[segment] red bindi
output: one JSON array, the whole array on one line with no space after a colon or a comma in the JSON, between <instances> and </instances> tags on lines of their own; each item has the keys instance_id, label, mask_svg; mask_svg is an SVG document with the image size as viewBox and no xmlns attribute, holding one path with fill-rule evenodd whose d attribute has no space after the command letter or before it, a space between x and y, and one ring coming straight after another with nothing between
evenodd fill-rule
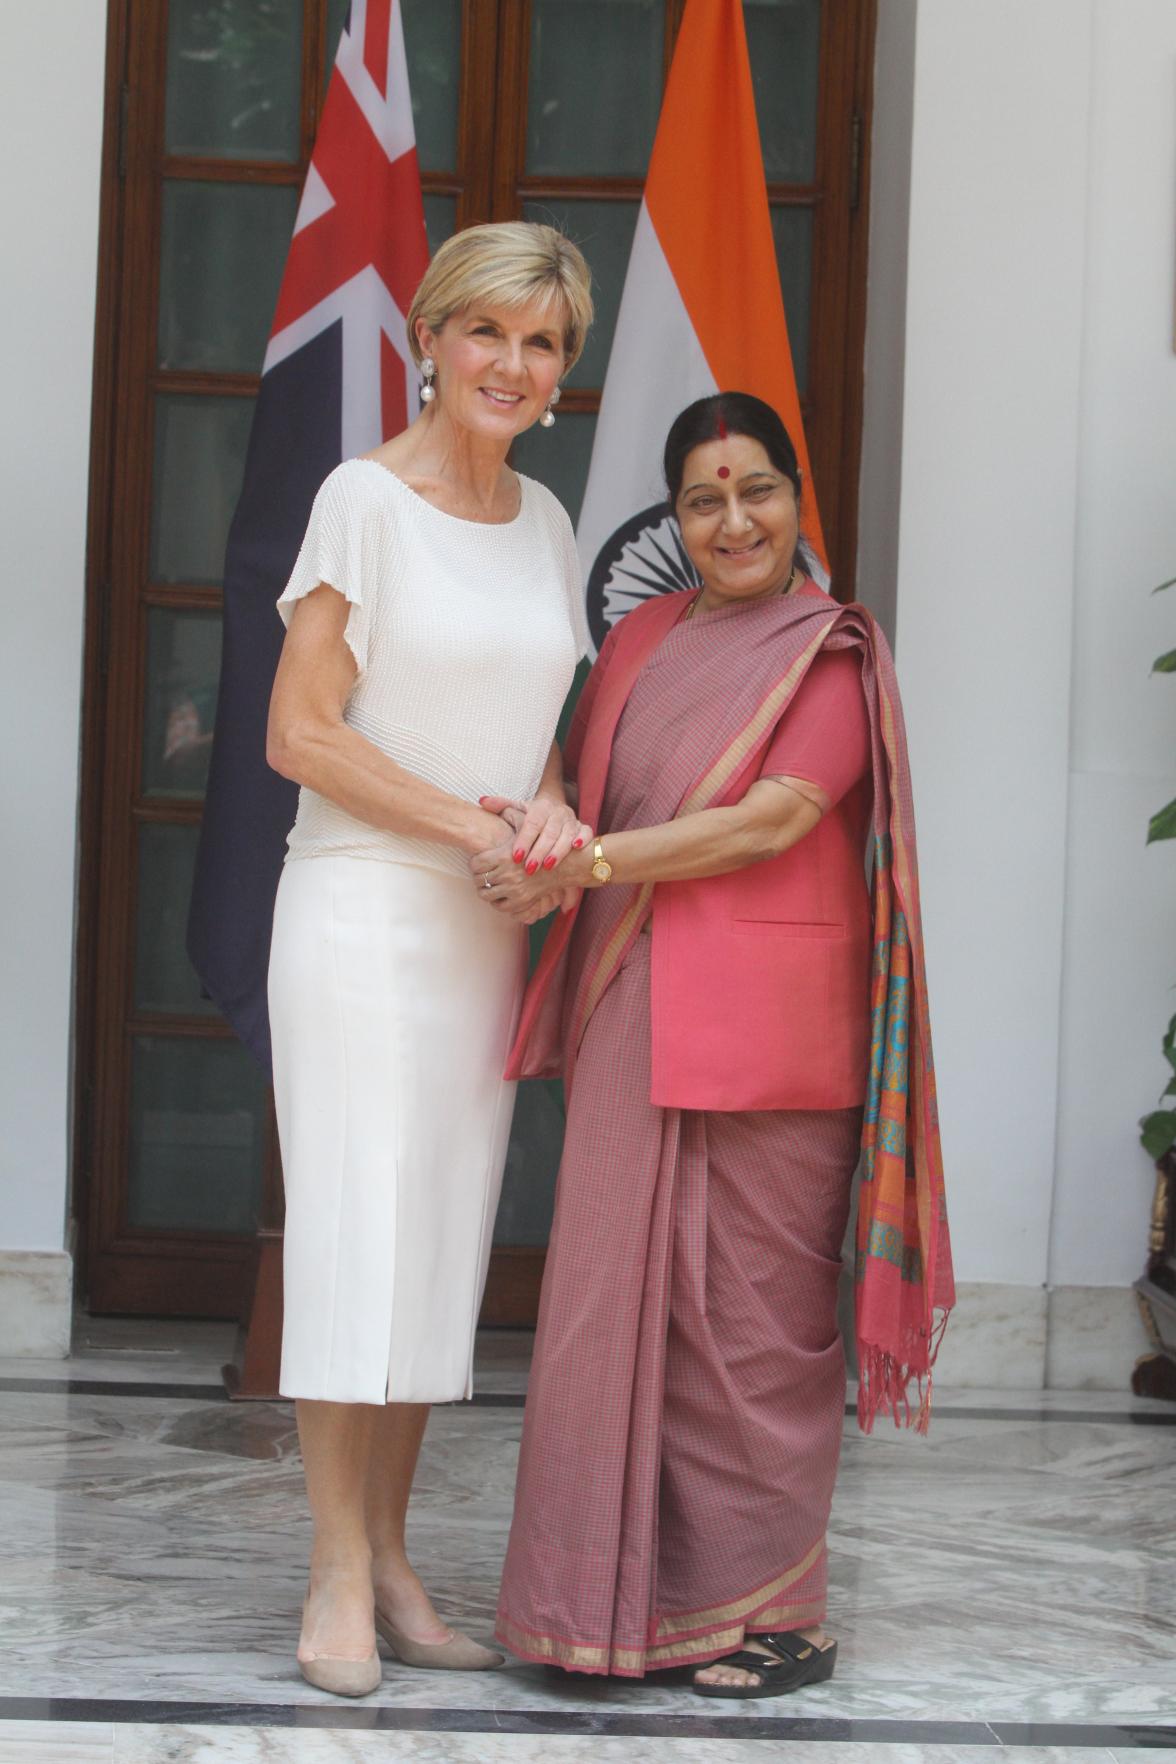
<instances>
[{"instance_id":1,"label":"red bindi","mask_svg":"<svg viewBox=\"0 0 1176 1764\"><path fill-rule=\"evenodd\" d=\"M722 465L717 468L717 476L721 479L727 479L730 475L730 469L727 465Z\"/></svg>"}]
</instances>

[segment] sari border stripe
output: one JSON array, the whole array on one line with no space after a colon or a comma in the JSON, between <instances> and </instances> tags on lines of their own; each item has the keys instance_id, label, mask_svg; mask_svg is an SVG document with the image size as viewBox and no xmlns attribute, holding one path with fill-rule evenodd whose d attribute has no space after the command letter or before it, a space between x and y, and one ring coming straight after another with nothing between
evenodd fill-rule
<instances>
[{"instance_id":1,"label":"sari border stripe","mask_svg":"<svg viewBox=\"0 0 1176 1764\"><path fill-rule=\"evenodd\" d=\"M736 1620L695 1635L650 1644L644 1648L577 1643L564 1638L538 1634L506 1617L500 1616L495 1631L497 1638L519 1657L581 1670L641 1677L649 1670L704 1663L739 1646L749 1632L744 1621ZM824 1615L824 1605L812 1601L790 1603L784 1602L748 1611L767 1630L785 1621L792 1624L820 1622Z\"/></svg>"},{"instance_id":2,"label":"sari border stripe","mask_svg":"<svg viewBox=\"0 0 1176 1764\"><path fill-rule=\"evenodd\" d=\"M698 1611L660 1619L656 1634L658 1640L685 1636L691 1630L729 1623L755 1613L806 1574L818 1563L825 1549L825 1540L823 1536L799 1562L769 1582L736 1600Z\"/></svg>"},{"instance_id":3,"label":"sari border stripe","mask_svg":"<svg viewBox=\"0 0 1176 1764\"><path fill-rule=\"evenodd\" d=\"M600 999L630 938L646 915L653 892L653 883L641 884L636 897L622 917L602 951L594 971L585 990L579 1018L572 1040L574 1046L578 1047L588 1022Z\"/></svg>"},{"instance_id":4,"label":"sari border stripe","mask_svg":"<svg viewBox=\"0 0 1176 1764\"><path fill-rule=\"evenodd\" d=\"M837 615L833 614L764 700L749 722L704 773L683 801L676 818L703 808L735 778L768 730L778 719L825 640L831 625L836 622Z\"/></svg>"}]
</instances>

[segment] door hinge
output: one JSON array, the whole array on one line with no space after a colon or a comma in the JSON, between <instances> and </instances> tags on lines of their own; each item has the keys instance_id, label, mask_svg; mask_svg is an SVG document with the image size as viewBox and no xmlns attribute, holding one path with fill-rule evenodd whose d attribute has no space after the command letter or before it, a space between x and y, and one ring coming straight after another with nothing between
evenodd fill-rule
<instances>
[{"instance_id":1,"label":"door hinge","mask_svg":"<svg viewBox=\"0 0 1176 1764\"><path fill-rule=\"evenodd\" d=\"M862 125L862 116L860 111L856 109L852 112L851 123L849 198L850 211L855 212L859 207L861 191Z\"/></svg>"},{"instance_id":2,"label":"door hinge","mask_svg":"<svg viewBox=\"0 0 1176 1764\"><path fill-rule=\"evenodd\" d=\"M117 174L120 181L125 181L127 175L128 161L129 116L131 88L125 81L120 87L119 100L117 144Z\"/></svg>"}]
</instances>

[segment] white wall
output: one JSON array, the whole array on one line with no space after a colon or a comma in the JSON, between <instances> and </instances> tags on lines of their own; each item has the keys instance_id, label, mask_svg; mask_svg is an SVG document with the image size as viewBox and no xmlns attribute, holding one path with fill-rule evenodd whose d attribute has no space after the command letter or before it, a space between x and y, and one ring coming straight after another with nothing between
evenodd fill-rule
<instances>
[{"instance_id":1,"label":"white wall","mask_svg":"<svg viewBox=\"0 0 1176 1764\"><path fill-rule=\"evenodd\" d=\"M0 1025L0 1248L62 1251L65 1224L85 539L105 36L105 0L39 0L35 7L6 0L0 7L0 161L8 168L0 186L0 235L8 242L1 279L0 501L3 511L6 641L0 649L0 815L5 851L0 901L0 973L4 975L5 1007ZM3 1258L0 1281L19 1279L19 1259Z\"/></svg>"},{"instance_id":2,"label":"white wall","mask_svg":"<svg viewBox=\"0 0 1176 1764\"><path fill-rule=\"evenodd\" d=\"M1058 1011L1061 979L1078 416L1085 252L1085 184L1091 48L1089 0L923 2L917 22L903 408L896 648L909 724L917 806L933 1018L958 1272L963 1279L1041 1287L1046 1278L1056 1111Z\"/></svg>"},{"instance_id":3,"label":"white wall","mask_svg":"<svg viewBox=\"0 0 1176 1764\"><path fill-rule=\"evenodd\" d=\"M901 446L906 327L917 0L887 0L877 14L870 165L867 320L864 357L864 398L856 595L876 615L893 644L896 612L902 450Z\"/></svg>"},{"instance_id":4,"label":"white wall","mask_svg":"<svg viewBox=\"0 0 1176 1764\"><path fill-rule=\"evenodd\" d=\"M1176 644L1176 594L1150 601L1146 588L1176 571L1176 358L1172 351L1176 269L1176 6L1162 0L907 0L879 10L863 478L862 592L884 619L894 593L896 649L910 728L950 1207L963 1300L942 1357L945 1381L1124 1383L1142 1342L1127 1289L1142 1267L1152 1177L1134 1128L1165 1080L1157 1042L1176 1000L1176 850L1143 848L1147 814L1176 792L1176 682L1146 679L1153 655Z\"/></svg>"},{"instance_id":5,"label":"white wall","mask_svg":"<svg viewBox=\"0 0 1176 1764\"><path fill-rule=\"evenodd\" d=\"M1136 1139L1136 1118L1154 1106L1168 1074L1158 1041L1176 1003L1176 846L1143 847L1148 816L1176 794L1176 680L1148 676L1154 656L1176 646L1176 589L1153 599L1147 590L1176 571L1176 7L1171 0L1096 0L1080 425L1071 762L1057 1175L1049 1273L1051 1285L1126 1285L1140 1273L1153 1172Z\"/></svg>"}]
</instances>

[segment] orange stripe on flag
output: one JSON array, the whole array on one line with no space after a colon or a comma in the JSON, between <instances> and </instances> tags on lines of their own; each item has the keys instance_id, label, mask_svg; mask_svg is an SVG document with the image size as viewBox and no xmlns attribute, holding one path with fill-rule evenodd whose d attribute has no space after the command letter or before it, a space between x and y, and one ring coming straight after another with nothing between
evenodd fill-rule
<instances>
[{"instance_id":1,"label":"orange stripe on flag","mask_svg":"<svg viewBox=\"0 0 1176 1764\"><path fill-rule=\"evenodd\" d=\"M778 410L796 446L806 485L804 531L828 566L804 430L774 247L741 0L688 0L667 84L644 197L656 234L719 389L750 392Z\"/></svg>"}]
</instances>

